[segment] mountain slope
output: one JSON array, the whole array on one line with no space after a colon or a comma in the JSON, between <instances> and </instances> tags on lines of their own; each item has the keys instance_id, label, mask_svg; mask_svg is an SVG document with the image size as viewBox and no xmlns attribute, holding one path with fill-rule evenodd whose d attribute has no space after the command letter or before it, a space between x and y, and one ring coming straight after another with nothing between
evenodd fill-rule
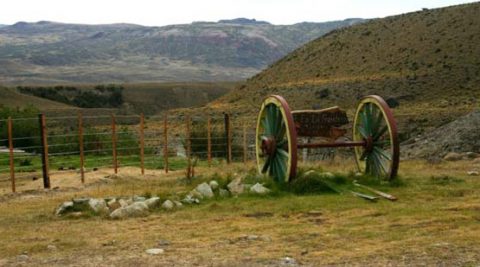
<instances>
[{"instance_id":1,"label":"mountain slope","mask_svg":"<svg viewBox=\"0 0 480 267\"><path fill-rule=\"evenodd\" d=\"M301 45L334 29L354 24L363 21L358 19L320 23L302 23L291 25L274 25L264 22L245 19L223 20L217 23L209 22L198 22L190 24L159 27L146 27L132 24L86 25L65 24L43 21L35 23L20 22L0 29L0 63L3 67L0 71L0 83L9 84L48 83L74 83L176 81L240 80L250 76Z\"/></svg>"},{"instance_id":2,"label":"mountain slope","mask_svg":"<svg viewBox=\"0 0 480 267\"><path fill-rule=\"evenodd\" d=\"M351 115L359 98L368 94L379 94L386 98L394 98L400 105L396 110L396 114L401 124L401 130L411 135L423 132L448 122L472 110L480 96L480 24L480 3L475 3L432 10L428 10L368 21L364 23L333 31L297 49L248 81L235 91L210 104L208 108L238 110L246 112L257 110L264 96L274 93L285 96L294 109L339 105L348 108Z\"/></svg>"}]
</instances>

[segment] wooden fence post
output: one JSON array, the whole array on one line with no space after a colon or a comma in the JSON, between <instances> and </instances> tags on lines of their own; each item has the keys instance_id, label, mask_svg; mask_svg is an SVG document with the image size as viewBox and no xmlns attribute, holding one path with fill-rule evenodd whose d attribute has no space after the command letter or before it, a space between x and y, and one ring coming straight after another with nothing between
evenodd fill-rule
<instances>
[{"instance_id":1,"label":"wooden fence post","mask_svg":"<svg viewBox=\"0 0 480 267\"><path fill-rule=\"evenodd\" d=\"M9 154L10 173L12 192L15 193L16 191L15 177L14 164L14 160L13 145L12 122L12 118L10 117L8 117L7 126L8 134Z\"/></svg>"},{"instance_id":2,"label":"wooden fence post","mask_svg":"<svg viewBox=\"0 0 480 267\"><path fill-rule=\"evenodd\" d=\"M141 113L140 118L140 156L141 174L143 175L145 174L144 161L144 115L145 114Z\"/></svg>"},{"instance_id":3,"label":"wooden fence post","mask_svg":"<svg viewBox=\"0 0 480 267\"><path fill-rule=\"evenodd\" d=\"M41 136L41 140L42 152L41 156L42 160L42 166L43 180L44 188L50 188L49 166L48 152L48 148L47 133L45 115L43 114L39 114L39 124Z\"/></svg>"},{"instance_id":4,"label":"wooden fence post","mask_svg":"<svg viewBox=\"0 0 480 267\"><path fill-rule=\"evenodd\" d=\"M225 133L226 152L226 156L227 162L229 165L231 162L232 155L231 154L231 142L230 118L229 114L225 113L224 115Z\"/></svg>"},{"instance_id":5,"label":"wooden fence post","mask_svg":"<svg viewBox=\"0 0 480 267\"><path fill-rule=\"evenodd\" d=\"M84 154L83 135L83 120L82 113L79 112L78 115L78 137L79 143L80 163L80 167L81 179L82 185L85 181L85 177L84 158Z\"/></svg>"},{"instance_id":6,"label":"wooden fence post","mask_svg":"<svg viewBox=\"0 0 480 267\"><path fill-rule=\"evenodd\" d=\"M247 161L247 135L246 126L244 123L243 128L243 162L246 163Z\"/></svg>"},{"instance_id":7,"label":"wooden fence post","mask_svg":"<svg viewBox=\"0 0 480 267\"><path fill-rule=\"evenodd\" d=\"M189 173L188 176L190 176L191 173L193 177L192 171L193 172L191 157L191 145L190 126L190 117L188 116L186 116L186 148L187 164ZM192 178L191 177L187 177L190 178Z\"/></svg>"},{"instance_id":8,"label":"wooden fence post","mask_svg":"<svg viewBox=\"0 0 480 267\"><path fill-rule=\"evenodd\" d=\"M208 165L210 168L211 164L212 157L211 154L212 150L211 135L211 119L212 118L208 117L207 122L207 151Z\"/></svg>"},{"instance_id":9,"label":"wooden fence post","mask_svg":"<svg viewBox=\"0 0 480 267\"><path fill-rule=\"evenodd\" d=\"M116 122L114 114L112 114L111 117L112 138L112 151L113 163L114 173L117 174L118 172L117 152L117 145L116 126Z\"/></svg>"},{"instance_id":10,"label":"wooden fence post","mask_svg":"<svg viewBox=\"0 0 480 267\"><path fill-rule=\"evenodd\" d=\"M169 166L168 159L168 114L165 114L164 119L164 163L165 173L168 173Z\"/></svg>"}]
</instances>

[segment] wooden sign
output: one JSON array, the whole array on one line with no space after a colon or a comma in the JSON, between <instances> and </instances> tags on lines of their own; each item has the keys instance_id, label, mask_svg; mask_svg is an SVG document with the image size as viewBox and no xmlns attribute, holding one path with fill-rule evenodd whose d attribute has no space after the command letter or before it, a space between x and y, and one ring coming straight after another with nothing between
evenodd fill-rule
<instances>
[{"instance_id":1,"label":"wooden sign","mask_svg":"<svg viewBox=\"0 0 480 267\"><path fill-rule=\"evenodd\" d=\"M343 136L347 131L338 127L348 124L348 118L345 111L336 106L327 109L319 110L303 110L293 111L292 113L298 136L321 137L336 139Z\"/></svg>"}]
</instances>

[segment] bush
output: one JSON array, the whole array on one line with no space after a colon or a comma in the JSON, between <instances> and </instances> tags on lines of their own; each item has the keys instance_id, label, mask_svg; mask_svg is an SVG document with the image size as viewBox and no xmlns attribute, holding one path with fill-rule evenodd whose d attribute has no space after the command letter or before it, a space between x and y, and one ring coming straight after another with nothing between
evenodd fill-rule
<instances>
[{"instance_id":1,"label":"bush","mask_svg":"<svg viewBox=\"0 0 480 267\"><path fill-rule=\"evenodd\" d=\"M39 111L32 106L28 106L23 109L15 109L7 107L0 106L0 119L5 121L8 117L12 117L12 119L19 118L32 118L32 120L19 120L13 121L13 132L14 138L13 143L14 147L19 148L26 148L25 151L30 152L39 152L41 148L35 148L40 145L40 138L30 138L32 137L36 137L40 135L38 119L37 119ZM0 139L7 140L8 138L8 134L7 123L0 123ZM4 146L8 146L8 141L4 141Z\"/></svg>"}]
</instances>

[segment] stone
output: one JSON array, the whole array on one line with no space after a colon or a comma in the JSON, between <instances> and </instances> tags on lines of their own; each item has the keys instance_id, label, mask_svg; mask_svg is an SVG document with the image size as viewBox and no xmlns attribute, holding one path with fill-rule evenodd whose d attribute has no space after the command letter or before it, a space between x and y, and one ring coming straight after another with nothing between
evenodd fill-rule
<instances>
[{"instance_id":1,"label":"stone","mask_svg":"<svg viewBox=\"0 0 480 267\"><path fill-rule=\"evenodd\" d=\"M446 154L443 159L447 161L457 161L462 159L462 155L458 153L454 152L450 152Z\"/></svg>"},{"instance_id":2,"label":"stone","mask_svg":"<svg viewBox=\"0 0 480 267\"><path fill-rule=\"evenodd\" d=\"M87 205L90 199L88 198L76 198L72 199L72 201L74 204L75 205Z\"/></svg>"},{"instance_id":3,"label":"stone","mask_svg":"<svg viewBox=\"0 0 480 267\"><path fill-rule=\"evenodd\" d=\"M333 179L335 177L333 173L329 172L326 172L322 173L322 176L329 179Z\"/></svg>"},{"instance_id":4,"label":"stone","mask_svg":"<svg viewBox=\"0 0 480 267\"><path fill-rule=\"evenodd\" d=\"M133 202L143 202L147 199L144 197L138 196L134 196L133 198Z\"/></svg>"},{"instance_id":5,"label":"stone","mask_svg":"<svg viewBox=\"0 0 480 267\"><path fill-rule=\"evenodd\" d=\"M122 207L117 209L110 214L110 218L115 219L121 219L131 217L137 217L144 216L148 215L148 206L143 202L136 202L132 204L125 207Z\"/></svg>"},{"instance_id":6,"label":"stone","mask_svg":"<svg viewBox=\"0 0 480 267\"><path fill-rule=\"evenodd\" d=\"M241 177L237 177L228 184L227 187L231 194L236 195L240 194L244 192L244 184L243 186L242 181Z\"/></svg>"},{"instance_id":7,"label":"stone","mask_svg":"<svg viewBox=\"0 0 480 267\"><path fill-rule=\"evenodd\" d=\"M172 210L174 207L174 203L172 201L168 200L167 200L163 202L162 207L163 209L168 210Z\"/></svg>"},{"instance_id":8,"label":"stone","mask_svg":"<svg viewBox=\"0 0 480 267\"><path fill-rule=\"evenodd\" d=\"M478 153L472 152L466 152L465 154L466 158L470 159L474 159L479 157L480 155Z\"/></svg>"},{"instance_id":9,"label":"stone","mask_svg":"<svg viewBox=\"0 0 480 267\"><path fill-rule=\"evenodd\" d=\"M283 258L282 258L280 263L282 264L280 265L287 266L293 266L297 265L297 263L295 259L290 257L285 257Z\"/></svg>"},{"instance_id":10,"label":"stone","mask_svg":"<svg viewBox=\"0 0 480 267\"><path fill-rule=\"evenodd\" d=\"M191 195L193 198L202 199L205 197L202 194L195 189L191 191L190 190L189 195Z\"/></svg>"},{"instance_id":11,"label":"stone","mask_svg":"<svg viewBox=\"0 0 480 267\"><path fill-rule=\"evenodd\" d=\"M22 262L28 261L29 260L29 256L25 254L20 254L22 255L19 255L16 257L17 261Z\"/></svg>"},{"instance_id":12,"label":"stone","mask_svg":"<svg viewBox=\"0 0 480 267\"><path fill-rule=\"evenodd\" d=\"M171 243L169 240L161 239L157 242L159 246L169 246Z\"/></svg>"},{"instance_id":13,"label":"stone","mask_svg":"<svg viewBox=\"0 0 480 267\"><path fill-rule=\"evenodd\" d=\"M57 247L54 245L49 245L48 244L47 249L52 251L57 250Z\"/></svg>"},{"instance_id":14,"label":"stone","mask_svg":"<svg viewBox=\"0 0 480 267\"><path fill-rule=\"evenodd\" d=\"M218 182L214 180L213 180L209 182L209 185L213 191L214 190L217 189L219 186Z\"/></svg>"},{"instance_id":15,"label":"stone","mask_svg":"<svg viewBox=\"0 0 480 267\"><path fill-rule=\"evenodd\" d=\"M129 205L127 201L124 199L119 199L118 202L119 203L121 207L125 207Z\"/></svg>"},{"instance_id":16,"label":"stone","mask_svg":"<svg viewBox=\"0 0 480 267\"><path fill-rule=\"evenodd\" d=\"M479 176L480 174L478 171L469 171L466 173L470 176Z\"/></svg>"},{"instance_id":17,"label":"stone","mask_svg":"<svg viewBox=\"0 0 480 267\"><path fill-rule=\"evenodd\" d=\"M183 198L182 202L188 204L194 204L192 203L199 204L200 202L200 200L196 198L194 198L191 194L187 194L189 195L186 195L184 199Z\"/></svg>"},{"instance_id":18,"label":"stone","mask_svg":"<svg viewBox=\"0 0 480 267\"><path fill-rule=\"evenodd\" d=\"M68 212L73 211L74 207L74 203L72 201L68 201L63 203L56 209L55 215L60 216Z\"/></svg>"},{"instance_id":19,"label":"stone","mask_svg":"<svg viewBox=\"0 0 480 267\"><path fill-rule=\"evenodd\" d=\"M158 207L160 203L160 198L158 197L152 197L148 199L143 202L150 208L148 209L152 209Z\"/></svg>"},{"instance_id":20,"label":"stone","mask_svg":"<svg viewBox=\"0 0 480 267\"><path fill-rule=\"evenodd\" d=\"M178 208L182 208L183 206L183 204L179 201L173 201L176 207Z\"/></svg>"},{"instance_id":21,"label":"stone","mask_svg":"<svg viewBox=\"0 0 480 267\"><path fill-rule=\"evenodd\" d=\"M270 190L262 185L263 184L257 183L255 185L250 188L250 192L256 194L266 194L270 192Z\"/></svg>"},{"instance_id":22,"label":"stone","mask_svg":"<svg viewBox=\"0 0 480 267\"><path fill-rule=\"evenodd\" d=\"M156 255L164 253L164 249L158 248L150 248L152 249L147 249L145 252L148 254L152 255Z\"/></svg>"},{"instance_id":23,"label":"stone","mask_svg":"<svg viewBox=\"0 0 480 267\"><path fill-rule=\"evenodd\" d=\"M88 202L90 209L96 213L104 213L108 212L108 208L106 203L104 199L99 199L91 198Z\"/></svg>"},{"instance_id":24,"label":"stone","mask_svg":"<svg viewBox=\"0 0 480 267\"><path fill-rule=\"evenodd\" d=\"M228 190L224 189L219 189L219 196L224 197L228 197L230 193L229 192Z\"/></svg>"},{"instance_id":25,"label":"stone","mask_svg":"<svg viewBox=\"0 0 480 267\"><path fill-rule=\"evenodd\" d=\"M114 198L107 201L106 199L107 205L110 209L112 205L115 205L115 203L118 203L116 199Z\"/></svg>"},{"instance_id":26,"label":"stone","mask_svg":"<svg viewBox=\"0 0 480 267\"><path fill-rule=\"evenodd\" d=\"M196 187L195 190L200 193L203 197L207 198L211 198L215 195L214 194L210 185L205 182Z\"/></svg>"}]
</instances>

